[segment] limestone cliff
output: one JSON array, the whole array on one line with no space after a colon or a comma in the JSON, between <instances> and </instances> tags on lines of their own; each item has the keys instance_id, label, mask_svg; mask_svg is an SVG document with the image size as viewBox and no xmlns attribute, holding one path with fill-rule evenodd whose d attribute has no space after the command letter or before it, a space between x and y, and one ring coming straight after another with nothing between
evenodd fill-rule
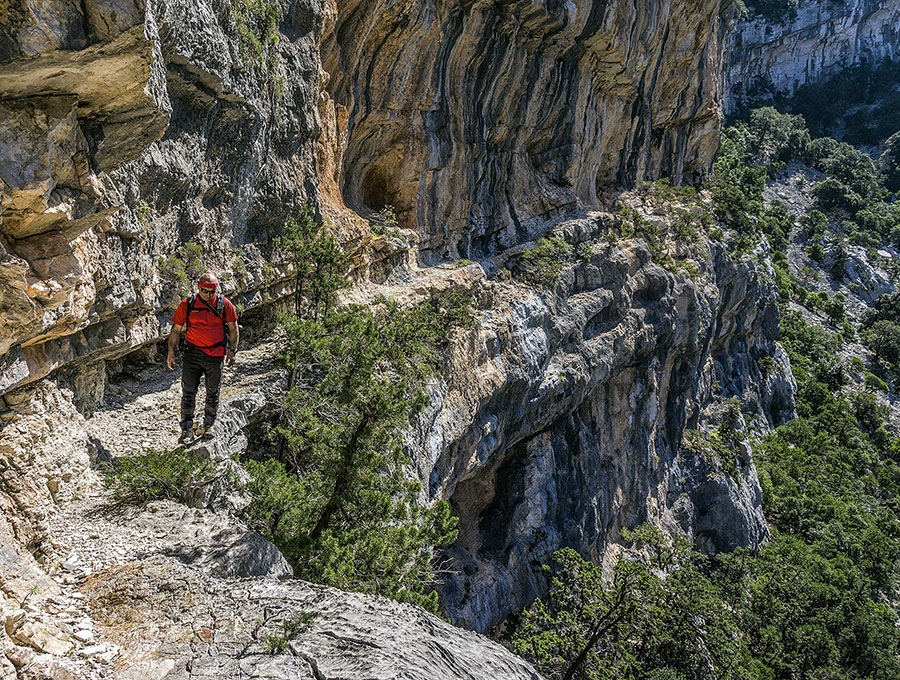
<instances>
[{"instance_id":1,"label":"limestone cliff","mask_svg":"<svg viewBox=\"0 0 900 680\"><path fill-rule=\"evenodd\" d=\"M323 64L330 77L328 91L344 117L344 151L338 179L347 205L363 213L394 205L402 224L416 230L426 259L482 256L529 239L563 214L580 206L596 207L602 188L665 175L677 182L700 179L707 171L718 143L725 20L720 0L684 4L658 0L640 3L578 2L420 2L416 0L371 3L348 0L340 3L323 39Z\"/></svg>"},{"instance_id":2,"label":"limestone cliff","mask_svg":"<svg viewBox=\"0 0 900 680\"><path fill-rule=\"evenodd\" d=\"M700 271L692 277L659 265L641 240L608 245L605 237L616 226L612 215L598 213L587 219L563 223L555 231L580 246L582 254L549 290L499 282L484 283L480 297L487 310L477 335L459 342L444 382L432 390L432 405L410 436L409 445L434 496L449 498L460 519L460 540L445 554L453 577L442 585L443 603L453 620L477 630L487 630L543 592L542 566L559 547L572 546L600 561L613 549L621 530L647 521L688 534L699 548L712 553L762 545L768 537L755 468L746 445L741 445L733 461L711 459L682 440L721 421L722 400L737 397L743 406L738 428L745 431L744 417L762 432L792 416L794 386L786 356L777 345L778 313L773 273L763 260L734 261L720 243L670 244L674 251L696 263Z\"/></svg>"},{"instance_id":3,"label":"limestone cliff","mask_svg":"<svg viewBox=\"0 0 900 680\"><path fill-rule=\"evenodd\" d=\"M473 293L481 328L455 341L451 366L432 390L432 407L406 434L427 498L448 497L461 519L461 539L445 556L457 577L442 584L445 605L456 621L483 631L540 591L535 569L558 547L570 544L599 559L609 556L621 528L645 520L686 531L708 551L758 545L767 536L752 459L740 445L735 461L715 460L684 445L684 434L717 425L721 399L737 396L755 425L735 415L737 431L779 423L792 410L792 383L777 345L777 312L765 252L740 260L699 232L686 244L670 238L664 263L638 238L612 239L618 223L608 211L616 185L666 175L677 181L703 177L713 157L719 130L724 37L730 2L609 3L604 0L525 2L356 2L208 0L14 0L0 9L0 104L8 122L0 134L0 419L0 497L10 526L0 526L1 559L51 593L33 608L45 614L83 599L120 617L106 629L132 663L164 633L179 641L197 614L195 594L216 613L257 592L250 585L232 598L192 588L179 610L127 637L117 627L133 624L141 572L160 572L158 542L148 553L90 567L82 596L59 594L45 573L68 561L47 522L60 527L95 481L92 466L113 448L89 423L127 413L132 423L150 423L114 455L132 455L144 445L174 446L174 404L118 391L107 370L138 349L150 360L184 286L202 266L221 273L229 295L251 313L287 294L288 271L272 242L282 223L306 205L331 219L365 287L407 299L453 287ZM551 289L510 281L506 273L532 238L551 228L584 247ZM240 616L229 620L221 667L212 667L203 625L190 638L199 673L169 666L173 677L239 676L245 643L263 668L259 639ZM27 580L6 591L8 648L71 650L77 630L31 626ZM398 210L400 231L373 237L364 217L389 205ZM279 587L260 595L251 617L290 591ZM243 441L246 419L237 418L222 447ZM530 670L503 656L511 677L529 677ZM638 206L665 231L672 226L664 214ZM152 648L161 656L189 652L175 643ZM468 266L432 265L466 256L481 260ZM675 256L696 262L681 270L662 266ZM242 385L234 411L253 411ZM71 457L58 444L60 436L78 443ZM114 593L104 581L121 577L126 586ZM372 657L374 645L351 636ZM410 635L438 625L426 619ZM78 540L93 546L90 530Z\"/></svg>"},{"instance_id":4,"label":"limestone cliff","mask_svg":"<svg viewBox=\"0 0 900 680\"><path fill-rule=\"evenodd\" d=\"M305 204L319 202L314 158L320 133L316 106L320 96L318 51L322 22L322 8L296 1L276 6L282 24L268 25L255 4L228 1L114 0L83 3L60 0L39 5L15 1L0 26L0 101L6 122L0 135L2 189L0 303L0 393L73 361L116 358L162 335L170 305L200 265L236 276L229 288L250 307L279 282L277 272L263 277L263 251L268 256L270 231Z\"/></svg>"},{"instance_id":5,"label":"limestone cliff","mask_svg":"<svg viewBox=\"0 0 900 680\"><path fill-rule=\"evenodd\" d=\"M801 0L795 17L780 23L772 23L759 16L741 24L729 39L725 102L727 112L732 112L746 97L759 90L792 93L801 85L822 80L844 68L864 62L876 64L886 59L897 58L900 45L900 3L875 0L846 0L840 3L829 0Z\"/></svg>"}]
</instances>

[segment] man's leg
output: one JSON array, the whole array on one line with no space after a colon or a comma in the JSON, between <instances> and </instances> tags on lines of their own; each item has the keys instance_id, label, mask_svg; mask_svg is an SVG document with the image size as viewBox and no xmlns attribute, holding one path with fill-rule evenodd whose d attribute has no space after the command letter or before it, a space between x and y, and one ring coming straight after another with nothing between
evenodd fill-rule
<instances>
[{"instance_id":1,"label":"man's leg","mask_svg":"<svg viewBox=\"0 0 900 680\"><path fill-rule=\"evenodd\" d=\"M206 401L205 405L204 422L204 428L209 429L215 421L219 402L219 397L224 357L206 357L205 376Z\"/></svg>"},{"instance_id":2,"label":"man's leg","mask_svg":"<svg viewBox=\"0 0 900 680\"><path fill-rule=\"evenodd\" d=\"M182 380L181 419L180 425L182 432L192 429L194 417L196 395L204 370L198 359L199 351L188 348L183 355Z\"/></svg>"}]
</instances>

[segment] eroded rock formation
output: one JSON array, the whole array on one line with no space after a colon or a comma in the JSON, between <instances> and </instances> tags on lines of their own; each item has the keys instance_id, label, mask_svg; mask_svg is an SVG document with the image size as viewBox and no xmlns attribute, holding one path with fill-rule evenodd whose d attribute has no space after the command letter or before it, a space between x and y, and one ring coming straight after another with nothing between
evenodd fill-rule
<instances>
[{"instance_id":1,"label":"eroded rock formation","mask_svg":"<svg viewBox=\"0 0 900 680\"><path fill-rule=\"evenodd\" d=\"M693 278L659 266L641 240L609 246L604 239L614 223L611 214L561 224L557 230L593 253L564 272L551 291L495 282L485 284L480 298L487 309L479 333L458 343L446 382L432 392L432 405L410 437L410 446L434 495L448 498L460 519L460 539L447 553L449 578L442 586L443 602L454 621L477 630L489 629L542 592L541 567L559 547L571 546L602 561L622 529L647 521L688 534L699 548L712 553L762 545L768 536L755 469L747 446L741 443L733 461L715 461L681 441L687 430L704 430L721 421L721 400L736 396L758 432L793 416L793 382L786 356L777 345L778 314L774 275L764 258L734 262L721 244L703 242L690 256L700 269ZM674 246L685 257L689 245Z\"/></svg>"},{"instance_id":2,"label":"eroded rock formation","mask_svg":"<svg viewBox=\"0 0 900 680\"><path fill-rule=\"evenodd\" d=\"M676 182L699 179L706 173L718 144L725 18L720 0L684 4L662 0L643 3L561 2L365 2L350 0L337 4L336 17L324 35L323 64L330 76L328 91L346 116L346 138L340 180L346 204L362 213L393 205L402 223L418 232L425 258L482 256L529 239L565 212L582 205L596 206L603 187L666 175Z\"/></svg>"},{"instance_id":3,"label":"eroded rock formation","mask_svg":"<svg viewBox=\"0 0 900 680\"><path fill-rule=\"evenodd\" d=\"M0 228L0 394L68 363L112 359L160 337L166 328L168 309L200 266L235 275L231 294L244 293L247 307L277 295L283 274L275 268L262 275L272 230L307 203L318 205L315 160L320 133L317 105L320 96L318 51L322 21L322 7L297 1L279 5L281 32L267 26L243 4L222 0L191 2L176 0L114 0L83 3L61 0L45 3L11 2L8 21L0 23L0 102L6 122L0 136L2 190ZM185 243L196 244L199 250L178 250Z\"/></svg>"},{"instance_id":4,"label":"eroded rock formation","mask_svg":"<svg viewBox=\"0 0 900 680\"><path fill-rule=\"evenodd\" d=\"M770 22L760 17L744 23L730 37L728 50L729 64L726 73L726 111L731 112L748 96L775 91L793 93L799 86L824 79L844 68L864 62L874 64L897 57L900 46L900 6L895 2L882 2L878 0L846 0L840 3L829 0L806 0L800 2L796 16L781 23Z\"/></svg>"}]
</instances>

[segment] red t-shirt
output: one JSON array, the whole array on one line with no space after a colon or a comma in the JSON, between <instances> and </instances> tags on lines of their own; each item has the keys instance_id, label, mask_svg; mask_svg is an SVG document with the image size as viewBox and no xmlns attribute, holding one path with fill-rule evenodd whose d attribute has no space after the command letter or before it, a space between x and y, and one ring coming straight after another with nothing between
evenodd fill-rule
<instances>
[{"instance_id":1,"label":"red t-shirt","mask_svg":"<svg viewBox=\"0 0 900 680\"><path fill-rule=\"evenodd\" d=\"M187 324L186 339L187 343L202 350L210 356L218 357L226 355L226 347L221 343L225 338L225 328L220 317L215 312L218 301L218 293L208 301L211 311L197 295ZM184 298L176 310L172 320L174 325L183 326L188 321L187 312L189 298ZM226 322L237 322L237 314L233 305L228 299L224 298L223 316Z\"/></svg>"}]
</instances>

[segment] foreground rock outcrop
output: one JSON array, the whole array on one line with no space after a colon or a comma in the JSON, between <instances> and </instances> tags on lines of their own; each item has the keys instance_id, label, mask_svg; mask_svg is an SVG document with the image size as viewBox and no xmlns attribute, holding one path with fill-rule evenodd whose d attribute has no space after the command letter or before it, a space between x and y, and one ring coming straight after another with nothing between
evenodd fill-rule
<instances>
[{"instance_id":1,"label":"foreground rock outcrop","mask_svg":"<svg viewBox=\"0 0 900 680\"><path fill-rule=\"evenodd\" d=\"M244 352L242 369L226 374L222 409L214 439L192 446L192 455L216 461L218 473L207 480L188 506L161 500L140 508L112 506L98 469L106 463L153 448L170 448L175 444L178 390L166 368L151 364L120 377L107 391L106 404L88 419L76 412L69 387L48 382L16 391L18 401L0 429L0 609L0 679L55 678L62 680L181 678L326 678L514 679L540 680L530 665L482 637L460 630L416 607L291 580L292 571L276 547L248 528L238 513L246 501L234 487L235 468L229 456L245 450L247 429L283 387L281 373L271 368L271 346Z\"/></svg>"}]
</instances>

